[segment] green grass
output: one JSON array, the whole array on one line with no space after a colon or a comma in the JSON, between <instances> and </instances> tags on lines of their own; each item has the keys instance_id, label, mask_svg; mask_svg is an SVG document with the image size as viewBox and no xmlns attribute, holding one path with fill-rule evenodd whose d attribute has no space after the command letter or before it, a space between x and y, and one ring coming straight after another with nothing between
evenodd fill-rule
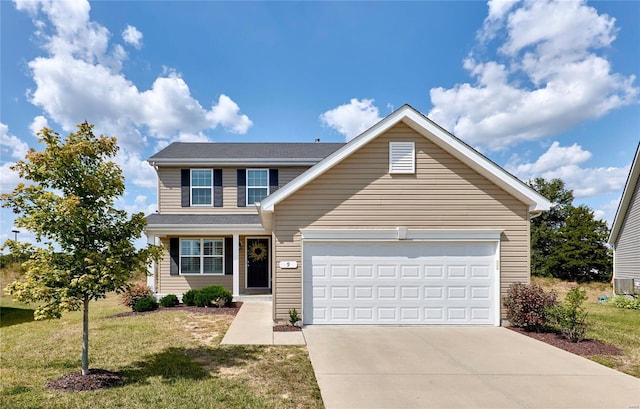
<instances>
[{"instance_id":1,"label":"green grass","mask_svg":"<svg viewBox=\"0 0 640 409\"><path fill-rule=\"evenodd\" d=\"M586 337L598 340L617 347L622 351L622 356L609 356L595 355L588 358L612 368L640 378L640 311L636 310L620 309L609 303L598 303L598 297L605 294L612 295L611 285L607 283L588 283L579 285L587 290L588 298L584 305L589 314L587 319L590 326ZM542 285L547 291L553 289L558 293L559 299L563 299L566 292L577 284L555 279L534 277L531 281Z\"/></svg>"},{"instance_id":2,"label":"green grass","mask_svg":"<svg viewBox=\"0 0 640 409\"><path fill-rule=\"evenodd\" d=\"M64 314L61 320L32 321L32 310L3 299L0 303L2 318L0 333L0 407L13 408L195 408L321 408L322 403L319 391L305 347L285 346L223 346L219 344L233 317L191 313L174 310L132 317L110 318L112 314L127 311L115 296L90 304L90 367L117 371L126 376L124 386L101 391L73 393L53 391L45 387L46 382L80 369L81 339L81 312Z\"/></svg>"}]
</instances>

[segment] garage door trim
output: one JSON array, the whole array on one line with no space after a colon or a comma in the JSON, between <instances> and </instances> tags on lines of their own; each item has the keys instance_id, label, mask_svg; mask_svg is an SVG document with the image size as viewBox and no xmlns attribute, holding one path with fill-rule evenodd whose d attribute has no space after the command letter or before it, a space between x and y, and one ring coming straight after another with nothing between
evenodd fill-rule
<instances>
[{"instance_id":1,"label":"garage door trim","mask_svg":"<svg viewBox=\"0 0 640 409\"><path fill-rule=\"evenodd\" d=\"M500 235L503 230L499 229L441 229L408 229L404 227L388 229L301 229L302 237L301 250L302 284L302 294L303 318L305 314L304 308L305 304L305 276L311 272L305 270L305 243L324 242L352 242L365 241L393 243L410 242L416 243L421 242L427 243L448 242L483 242L495 244L495 267L493 277L493 307L494 313L490 325L500 326L500 284L501 280L500 263Z\"/></svg>"}]
</instances>

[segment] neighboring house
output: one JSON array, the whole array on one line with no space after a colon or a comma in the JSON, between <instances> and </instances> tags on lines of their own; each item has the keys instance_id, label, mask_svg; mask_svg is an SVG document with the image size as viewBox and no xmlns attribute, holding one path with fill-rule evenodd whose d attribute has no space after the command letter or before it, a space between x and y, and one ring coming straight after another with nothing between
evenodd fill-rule
<instances>
[{"instance_id":1,"label":"neighboring house","mask_svg":"<svg viewBox=\"0 0 640 409\"><path fill-rule=\"evenodd\" d=\"M613 273L614 287L616 293L638 293L640 289L640 189L639 185L640 175L640 143L636 151L626 183L611 230L608 242L614 249Z\"/></svg>"},{"instance_id":2,"label":"neighboring house","mask_svg":"<svg viewBox=\"0 0 640 409\"><path fill-rule=\"evenodd\" d=\"M530 216L549 209L551 204L537 192L406 104L346 144L306 144L174 143L147 160L158 170L158 214L149 215L146 232L150 242L161 242L166 248L165 258L150 271L149 283L158 295L173 293L179 295L190 289L218 283L232 290L234 297L260 290L273 293L273 319L285 319L293 307L302 313L304 324L500 324L501 300L511 283L530 281Z\"/></svg>"}]
</instances>

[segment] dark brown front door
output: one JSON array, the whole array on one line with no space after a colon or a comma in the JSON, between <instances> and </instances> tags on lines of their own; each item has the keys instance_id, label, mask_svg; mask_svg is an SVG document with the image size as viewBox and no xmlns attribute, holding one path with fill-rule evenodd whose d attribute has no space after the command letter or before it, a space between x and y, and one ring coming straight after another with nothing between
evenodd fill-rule
<instances>
[{"instance_id":1,"label":"dark brown front door","mask_svg":"<svg viewBox=\"0 0 640 409\"><path fill-rule=\"evenodd\" d=\"M269 239L263 238L247 239L247 287L251 288L268 287L269 269L270 262Z\"/></svg>"}]
</instances>

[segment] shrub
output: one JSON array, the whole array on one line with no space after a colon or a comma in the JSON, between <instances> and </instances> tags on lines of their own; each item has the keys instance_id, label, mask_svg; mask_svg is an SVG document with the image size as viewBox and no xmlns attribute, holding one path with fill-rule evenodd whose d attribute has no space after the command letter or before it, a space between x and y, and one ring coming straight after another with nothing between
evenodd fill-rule
<instances>
[{"instance_id":1,"label":"shrub","mask_svg":"<svg viewBox=\"0 0 640 409\"><path fill-rule=\"evenodd\" d=\"M300 319L298 311L294 308L289 310L289 321L292 326L296 326Z\"/></svg>"},{"instance_id":2,"label":"shrub","mask_svg":"<svg viewBox=\"0 0 640 409\"><path fill-rule=\"evenodd\" d=\"M209 295L201 291L198 291L195 296L195 306L200 307L206 307L210 306L211 302L211 299Z\"/></svg>"},{"instance_id":3,"label":"shrub","mask_svg":"<svg viewBox=\"0 0 640 409\"><path fill-rule=\"evenodd\" d=\"M153 296L149 296L139 299L134 306L133 309L136 312L142 312L155 310L158 308L158 304Z\"/></svg>"},{"instance_id":4,"label":"shrub","mask_svg":"<svg viewBox=\"0 0 640 409\"><path fill-rule=\"evenodd\" d=\"M611 301L615 307L625 309L640 310L640 298L631 298L623 295L619 295L612 298L611 297Z\"/></svg>"},{"instance_id":5,"label":"shrub","mask_svg":"<svg viewBox=\"0 0 640 409\"><path fill-rule=\"evenodd\" d=\"M509 290L504 302L506 308L507 318L514 326L522 328L527 331L533 331L540 332L546 330L549 324L549 311L556 303L556 296L555 292L545 293L541 286L537 285L527 285L519 283L515 283L510 286Z\"/></svg>"},{"instance_id":6,"label":"shrub","mask_svg":"<svg viewBox=\"0 0 640 409\"><path fill-rule=\"evenodd\" d=\"M572 342L579 342L584 339L588 326L586 319L588 314L584 309L582 305L587 298L586 291L576 286L568 292L563 302L553 307L550 311L551 318L557 328L563 336Z\"/></svg>"},{"instance_id":7,"label":"shrub","mask_svg":"<svg viewBox=\"0 0 640 409\"><path fill-rule=\"evenodd\" d=\"M193 290L189 290L183 294L182 299L182 301L185 305L190 306L196 306L195 301L196 295L200 292L197 290L191 289Z\"/></svg>"},{"instance_id":8,"label":"shrub","mask_svg":"<svg viewBox=\"0 0 640 409\"><path fill-rule=\"evenodd\" d=\"M203 300L206 298L207 306L214 305L220 308L224 307L232 302L233 297L231 292L227 290L224 287L215 285L202 288L200 292L203 296Z\"/></svg>"},{"instance_id":9,"label":"shrub","mask_svg":"<svg viewBox=\"0 0 640 409\"><path fill-rule=\"evenodd\" d=\"M141 299L152 296L151 288L146 285L142 284L138 284L132 287L131 287L125 291L122 295L122 303L127 306L133 309L137 302Z\"/></svg>"},{"instance_id":10,"label":"shrub","mask_svg":"<svg viewBox=\"0 0 640 409\"><path fill-rule=\"evenodd\" d=\"M169 294L165 296L161 298L160 298L159 302L161 306L166 307L174 307L178 305L179 301L176 295L174 294Z\"/></svg>"}]
</instances>

